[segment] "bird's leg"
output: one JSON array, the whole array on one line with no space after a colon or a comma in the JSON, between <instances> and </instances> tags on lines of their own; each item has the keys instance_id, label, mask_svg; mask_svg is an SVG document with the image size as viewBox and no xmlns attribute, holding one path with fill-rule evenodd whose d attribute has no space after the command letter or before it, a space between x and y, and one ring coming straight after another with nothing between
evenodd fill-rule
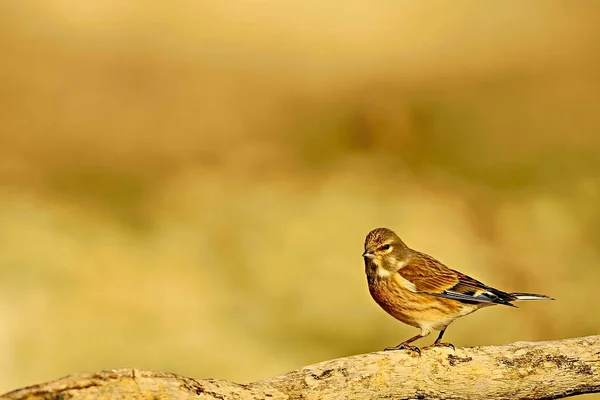
<instances>
[{"instance_id":1,"label":"bird's leg","mask_svg":"<svg viewBox=\"0 0 600 400\"><path fill-rule=\"evenodd\" d=\"M446 328L445 328L440 331L440 332L437 338L434 343L428 346L427 346L423 348L440 347L449 347L455 350L454 344L441 342L441 340L446 330Z\"/></svg>"},{"instance_id":2,"label":"bird's leg","mask_svg":"<svg viewBox=\"0 0 600 400\"><path fill-rule=\"evenodd\" d=\"M420 349L417 347L409 344L417 340L426 336L421 333L395 346L385 348L384 351L399 350L404 349L413 351L419 354L420 354Z\"/></svg>"}]
</instances>

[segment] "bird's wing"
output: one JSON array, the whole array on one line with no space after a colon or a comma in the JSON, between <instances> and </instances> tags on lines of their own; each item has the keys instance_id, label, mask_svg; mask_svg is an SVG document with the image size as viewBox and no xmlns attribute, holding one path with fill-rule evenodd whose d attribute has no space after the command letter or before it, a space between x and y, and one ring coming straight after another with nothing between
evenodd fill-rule
<instances>
[{"instance_id":1,"label":"bird's wing","mask_svg":"<svg viewBox=\"0 0 600 400\"><path fill-rule=\"evenodd\" d=\"M517 299L509 294L490 287L468 276L447 267L435 259L423 253L416 253L414 257L410 260L408 264L401 268L398 272L404 279L414 285L415 291L428 294L435 296L471 303L483 303L502 304L516 307L509 302Z\"/></svg>"}]
</instances>

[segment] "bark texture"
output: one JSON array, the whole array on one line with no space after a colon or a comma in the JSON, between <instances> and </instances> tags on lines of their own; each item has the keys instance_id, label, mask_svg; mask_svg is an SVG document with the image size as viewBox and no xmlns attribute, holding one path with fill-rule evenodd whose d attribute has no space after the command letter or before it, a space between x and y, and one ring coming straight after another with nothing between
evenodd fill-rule
<instances>
[{"instance_id":1,"label":"bark texture","mask_svg":"<svg viewBox=\"0 0 600 400\"><path fill-rule=\"evenodd\" d=\"M450 349L446 348L424 349L421 356L405 350L372 353L331 360L299 369L277 377L249 384L238 384L222 380L208 379L197 380L167 373L125 369L76 374L50 382L23 388L0 396L2 400L99 399L383 399L554 399L580 394L600 392L600 336L587 337L545 342L519 342L508 345Z\"/></svg>"}]
</instances>

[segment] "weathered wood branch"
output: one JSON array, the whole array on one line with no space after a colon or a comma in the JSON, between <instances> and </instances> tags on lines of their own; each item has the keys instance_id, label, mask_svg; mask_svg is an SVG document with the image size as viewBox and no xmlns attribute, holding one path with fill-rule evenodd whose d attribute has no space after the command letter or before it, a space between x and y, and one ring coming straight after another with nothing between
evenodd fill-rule
<instances>
[{"instance_id":1,"label":"weathered wood branch","mask_svg":"<svg viewBox=\"0 0 600 400\"><path fill-rule=\"evenodd\" d=\"M126 369L77 374L54 381L20 389L0 396L4 400L63 399L298 399L519 399L555 399L579 394L600 392L600 335L549 342L520 342L507 345L456 349L436 348L423 350L421 356L407 351L379 352L331 360L299 369L277 377L245 385L214 379L195 380L173 374Z\"/></svg>"}]
</instances>

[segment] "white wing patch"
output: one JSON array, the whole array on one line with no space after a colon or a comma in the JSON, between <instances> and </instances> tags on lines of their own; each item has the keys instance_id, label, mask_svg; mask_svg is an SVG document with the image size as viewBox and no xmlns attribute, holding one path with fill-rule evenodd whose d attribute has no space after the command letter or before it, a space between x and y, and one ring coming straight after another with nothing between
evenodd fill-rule
<instances>
[{"instance_id":1,"label":"white wing patch","mask_svg":"<svg viewBox=\"0 0 600 400\"><path fill-rule=\"evenodd\" d=\"M404 288L412 292L416 293L417 291L415 284L401 276L398 272L394 277L399 284Z\"/></svg>"}]
</instances>

